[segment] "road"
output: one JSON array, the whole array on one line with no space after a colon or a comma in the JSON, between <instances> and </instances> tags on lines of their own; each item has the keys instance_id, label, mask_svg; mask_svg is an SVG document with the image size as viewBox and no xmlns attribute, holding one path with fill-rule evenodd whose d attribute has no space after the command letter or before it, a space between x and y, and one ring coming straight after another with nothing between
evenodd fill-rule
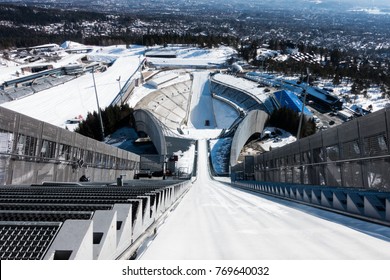
<instances>
[{"instance_id":1,"label":"road","mask_svg":"<svg viewBox=\"0 0 390 280\"><path fill-rule=\"evenodd\" d=\"M213 180L208 174L206 140L200 140L198 152L198 178L175 210L171 212L164 224L159 227L156 235L139 257L143 260L153 259L160 260L207 260L216 259L221 260L230 259L306 259L390 259L390 228L372 224L320 210L295 204L265 197L235 189L222 182Z\"/></svg>"}]
</instances>

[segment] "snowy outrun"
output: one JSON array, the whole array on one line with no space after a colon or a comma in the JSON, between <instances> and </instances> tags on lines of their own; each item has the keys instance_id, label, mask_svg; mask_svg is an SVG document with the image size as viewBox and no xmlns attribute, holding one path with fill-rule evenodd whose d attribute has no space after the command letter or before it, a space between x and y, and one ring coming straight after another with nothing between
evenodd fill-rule
<instances>
[{"instance_id":1,"label":"snowy outrun","mask_svg":"<svg viewBox=\"0 0 390 280\"><path fill-rule=\"evenodd\" d=\"M255 259L390 259L390 228L361 221L340 215L309 207L232 188L229 184L215 180L210 176L208 166L208 155L206 139L200 139L198 146L198 167L197 178L192 187L176 208L159 228L155 237L148 241L137 257L142 260L154 259L159 260L170 260ZM203 72L194 76L193 102L191 119L195 134L200 138L210 138L210 130L205 130L202 120L207 119L214 120L215 116L210 104L208 84Z\"/></svg>"}]
</instances>

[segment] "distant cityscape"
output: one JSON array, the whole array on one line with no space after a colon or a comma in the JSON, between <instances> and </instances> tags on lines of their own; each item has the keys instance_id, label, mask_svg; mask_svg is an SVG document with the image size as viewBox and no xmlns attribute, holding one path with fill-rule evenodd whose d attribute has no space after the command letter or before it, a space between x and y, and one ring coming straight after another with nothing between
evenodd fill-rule
<instances>
[{"instance_id":1,"label":"distant cityscape","mask_svg":"<svg viewBox=\"0 0 390 280\"><path fill-rule=\"evenodd\" d=\"M3 49L3 57L7 58L7 49L27 47L50 43L60 44L68 40L90 45L138 44L147 46L173 44L192 44L202 47L216 47L222 44L230 46L238 50L240 56L252 65L288 74L301 74L306 72L307 64L318 64L312 72L319 77L332 77L337 84L346 77L354 81L357 89L361 92L371 84L380 85L384 93L389 92L390 84L389 72L390 66L390 17L388 7L384 6L382 0L374 3L381 8L374 8L372 0L365 6L360 5L362 1L357 1L355 6L349 1L295 1L296 5L289 4L285 1L247 1L235 0L227 2L217 0L211 1L118 1L108 0L98 1L92 4L86 1L30 1L24 0L9 4L0 4L0 49ZM279 58L275 60L272 55L263 53L262 48L291 56L291 60Z\"/></svg>"},{"instance_id":2,"label":"distant cityscape","mask_svg":"<svg viewBox=\"0 0 390 280\"><path fill-rule=\"evenodd\" d=\"M285 1L262 1L262 5L254 1L233 0L228 2L222 1L121 1L106 0L98 1L92 4L88 1L14 1L19 5L29 5L42 8L42 10L35 9L32 15L24 10L25 16L21 17L12 15L19 13L17 9L1 5L0 27L18 29L24 28L36 32L51 35L76 35L83 39L94 37L109 36L113 37L118 36L132 38L138 35L159 34L173 34L181 36L189 35L200 36L235 36L239 41L254 40L264 43L274 40L284 40L296 45L300 44L327 49L332 49L336 48L345 51L353 51L374 59L389 59L390 39L390 16L385 8L376 13L343 4L341 9L331 9L326 5L312 4L316 1L295 1L302 4L297 6ZM40 14L47 18L39 19Z\"/></svg>"}]
</instances>

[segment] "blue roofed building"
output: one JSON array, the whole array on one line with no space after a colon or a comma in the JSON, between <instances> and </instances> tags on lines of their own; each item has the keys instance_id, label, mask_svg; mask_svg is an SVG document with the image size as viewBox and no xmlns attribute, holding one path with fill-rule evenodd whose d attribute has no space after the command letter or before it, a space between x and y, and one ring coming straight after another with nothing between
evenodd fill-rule
<instances>
[{"instance_id":1,"label":"blue roofed building","mask_svg":"<svg viewBox=\"0 0 390 280\"><path fill-rule=\"evenodd\" d=\"M279 103L280 107L286 107L300 113L302 112L302 102L297 95L296 96L293 92L286 90L282 90L280 91L274 92L275 100ZM305 115L310 117L313 116L312 112L308 110L306 106L305 105L303 112Z\"/></svg>"}]
</instances>

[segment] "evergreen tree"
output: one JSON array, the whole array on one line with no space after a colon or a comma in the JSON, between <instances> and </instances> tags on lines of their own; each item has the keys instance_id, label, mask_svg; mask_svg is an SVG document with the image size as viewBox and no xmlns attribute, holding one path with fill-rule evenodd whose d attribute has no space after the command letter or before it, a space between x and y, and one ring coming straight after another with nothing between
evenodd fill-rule
<instances>
[{"instance_id":1,"label":"evergreen tree","mask_svg":"<svg viewBox=\"0 0 390 280\"><path fill-rule=\"evenodd\" d=\"M114 106L110 106L101 111L104 129L106 135L111 134L117 130L122 127L135 127L135 120L133 114L133 108L130 108L127 104L120 106L116 105ZM74 131L85 136L101 141L103 140L101 134L100 119L97 112L95 111L92 113L88 113L87 118L80 123L78 128Z\"/></svg>"}]
</instances>

